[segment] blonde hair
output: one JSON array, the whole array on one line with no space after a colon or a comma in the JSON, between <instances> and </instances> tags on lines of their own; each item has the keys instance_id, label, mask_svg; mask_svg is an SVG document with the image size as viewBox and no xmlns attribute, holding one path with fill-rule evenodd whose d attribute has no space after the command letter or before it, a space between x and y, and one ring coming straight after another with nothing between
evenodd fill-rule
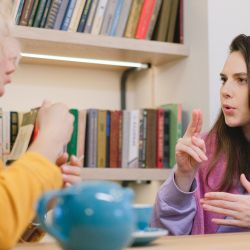
<instances>
[{"instance_id":1,"label":"blonde hair","mask_svg":"<svg viewBox=\"0 0 250 250\"><path fill-rule=\"evenodd\" d=\"M4 56L5 52L6 43L10 45L7 46L12 46L15 51L16 51L17 57L18 59L19 57L20 51L20 47L18 41L12 37L11 32L11 26L12 24L11 17L13 6L13 2L15 1L9 0L0 0L0 59Z\"/></svg>"}]
</instances>

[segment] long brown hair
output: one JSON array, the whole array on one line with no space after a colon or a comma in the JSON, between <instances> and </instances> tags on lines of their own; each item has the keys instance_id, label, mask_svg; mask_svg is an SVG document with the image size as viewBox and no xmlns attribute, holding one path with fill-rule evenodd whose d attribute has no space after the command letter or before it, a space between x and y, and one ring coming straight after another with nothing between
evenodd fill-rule
<instances>
[{"instance_id":1,"label":"long brown hair","mask_svg":"<svg viewBox=\"0 0 250 250\"><path fill-rule=\"evenodd\" d=\"M249 180L250 178L250 144L244 135L241 127L230 127L226 125L224 115L222 111L221 111L216 122L213 127L210 131L207 138L209 140L214 134L216 137L216 149L215 154L211 162L208 174L206 178L207 185L209 185L208 180L209 176L214 168L221 155L224 154L226 158L227 162L225 173L220 183L219 187L216 187L217 190L224 191L229 191L229 189L238 183L239 177L241 173L244 173ZM248 97L249 109L250 107L250 43L250 37L242 34L235 38L232 42L230 46L230 53L237 51L241 53L245 61L247 67L248 83Z\"/></svg>"}]
</instances>

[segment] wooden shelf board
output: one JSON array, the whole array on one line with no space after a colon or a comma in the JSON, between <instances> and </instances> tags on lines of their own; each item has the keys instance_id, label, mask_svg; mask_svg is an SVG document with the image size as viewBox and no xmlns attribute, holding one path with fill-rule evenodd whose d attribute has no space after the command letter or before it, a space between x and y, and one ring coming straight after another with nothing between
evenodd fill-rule
<instances>
[{"instance_id":1,"label":"wooden shelf board","mask_svg":"<svg viewBox=\"0 0 250 250\"><path fill-rule=\"evenodd\" d=\"M137 168L133 169L125 168L111 168L113 169L107 168L84 168L81 175L83 180L114 180L132 181L141 180L160 181L164 181L169 176L171 169L145 169Z\"/></svg>"},{"instance_id":2,"label":"wooden shelf board","mask_svg":"<svg viewBox=\"0 0 250 250\"><path fill-rule=\"evenodd\" d=\"M107 36L86 34L85 33L69 32L36 28L20 26L15 26L13 29L14 36L19 39L22 48L22 52L31 53L76 57L92 58L110 60L132 61L133 62L150 63L156 66L164 64L171 61L187 57L189 53L188 48L182 44L178 44L154 41L141 40Z\"/></svg>"}]
</instances>

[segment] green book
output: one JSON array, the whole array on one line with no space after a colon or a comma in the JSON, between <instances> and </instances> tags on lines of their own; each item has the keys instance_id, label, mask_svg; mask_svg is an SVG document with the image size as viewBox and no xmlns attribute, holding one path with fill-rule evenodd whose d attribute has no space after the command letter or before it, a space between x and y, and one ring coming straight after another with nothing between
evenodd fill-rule
<instances>
[{"instance_id":1,"label":"green book","mask_svg":"<svg viewBox=\"0 0 250 250\"><path fill-rule=\"evenodd\" d=\"M33 27L40 27L40 23L41 23L45 8L47 1L48 0L40 0L38 5L37 10L33 23Z\"/></svg>"},{"instance_id":2,"label":"green book","mask_svg":"<svg viewBox=\"0 0 250 250\"><path fill-rule=\"evenodd\" d=\"M32 27L31 26L33 25L34 19L36 14L39 1L40 0L34 0L33 6L32 9L28 22L28 26Z\"/></svg>"},{"instance_id":3,"label":"green book","mask_svg":"<svg viewBox=\"0 0 250 250\"><path fill-rule=\"evenodd\" d=\"M166 104L161 106L161 108L165 109L170 111L170 139L169 137L170 143L170 151L169 164L169 168L172 168L175 164L176 163L175 156L175 148L177 141L182 135L182 108L181 104L178 104L175 103L171 104Z\"/></svg>"},{"instance_id":4,"label":"green book","mask_svg":"<svg viewBox=\"0 0 250 250\"><path fill-rule=\"evenodd\" d=\"M70 109L70 113L74 116L75 120L74 118L73 130L71 138L67 146L67 152L70 158L71 155L75 155L76 157L77 153L77 145L78 129L78 110L76 109Z\"/></svg>"}]
</instances>

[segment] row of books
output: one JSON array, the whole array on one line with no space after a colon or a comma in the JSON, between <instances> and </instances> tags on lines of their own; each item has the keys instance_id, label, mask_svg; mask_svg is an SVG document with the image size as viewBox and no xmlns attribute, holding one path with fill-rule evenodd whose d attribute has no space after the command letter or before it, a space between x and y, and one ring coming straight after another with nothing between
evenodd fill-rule
<instances>
[{"instance_id":1,"label":"row of books","mask_svg":"<svg viewBox=\"0 0 250 250\"><path fill-rule=\"evenodd\" d=\"M65 149L69 155L75 155L80 158L84 155L82 166L92 168L118 168L122 167L127 168L172 168L175 162L175 145L182 132L181 111L181 104L167 104L157 109L125 110L115 110L83 109L71 109L70 111L75 118L74 123L74 127L71 139ZM15 112L17 111L0 112L0 130L2 134L0 137L1 150L0 155L3 161L9 163L16 159L25 152L38 133L34 127L37 112L37 108L27 112Z\"/></svg>"},{"instance_id":2,"label":"row of books","mask_svg":"<svg viewBox=\"0 0 250 250\"><path fill-rule=\"evenodd\" d=\"M102 34L103 35L142 39L183 43L183 0L17 0L13 12L15 23L19 25L68 31L88 33L96 35Z\"/></svg>"}]
</instances>

